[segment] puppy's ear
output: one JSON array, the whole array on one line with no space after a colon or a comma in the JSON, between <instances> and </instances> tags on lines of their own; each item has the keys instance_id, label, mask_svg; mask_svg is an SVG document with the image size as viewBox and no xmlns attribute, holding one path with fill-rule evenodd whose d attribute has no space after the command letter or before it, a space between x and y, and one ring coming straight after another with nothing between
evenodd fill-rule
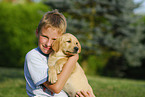
<instances>
[{"instance_id":1,"label":"puppy's ear","mask_svg":"<svg viewBox=\"0 0 145 97\"><path fill-rule=\"evenodd\" d=\"M79 52L78 53L82 52L81 51L81 46L79 42L78 40L78 42Z\"/></svg>"},{"instance_id":2,"label":"puppy's ear","mask_svg":"<svg viewBox=\"0 0 145 97\"><path fill-rule=\"evenodd\" d=\"M52 48L55 52L59 52L58 51L60 47L60 38L57 38L52 44Z\"/></svg>"}]
</instances>

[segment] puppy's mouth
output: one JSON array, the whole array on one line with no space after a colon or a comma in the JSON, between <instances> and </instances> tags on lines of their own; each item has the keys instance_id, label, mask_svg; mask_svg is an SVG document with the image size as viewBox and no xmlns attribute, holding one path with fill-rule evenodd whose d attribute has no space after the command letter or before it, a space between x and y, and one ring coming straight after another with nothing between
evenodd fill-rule
<instances>
[{"instance_id":1,"label":"puppy's mouth","mask_svg":"<svg viewBox=\"0 0 145 97\"><path fill-rule=\"evenodd\" d=\"M78 47L74 47L73 50L64 50L64 54L67 55L71 55L78 54L79 48Z\"/></svg>"},{"instance_id":2,"label":"puppy's mouth","mask_svg":"<svg viewBox=\"0 0 145 97\"><path fill-rule=\"evenodd\" d=\"M72 51L74 52L68 51L65 52L72 54L77 54L77 51Z\"/></svg>"}]
</instances>

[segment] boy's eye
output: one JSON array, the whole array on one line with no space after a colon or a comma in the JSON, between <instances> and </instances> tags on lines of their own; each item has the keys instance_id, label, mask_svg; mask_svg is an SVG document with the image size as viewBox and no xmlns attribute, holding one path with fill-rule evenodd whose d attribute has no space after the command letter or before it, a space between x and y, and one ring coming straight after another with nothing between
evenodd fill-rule
<instances>
[{"instance_id":1,"label":"boy's eye","mask_svg":"<svg viewBox=\"0 0 145 97\"><path fill-rule=\"evenodd\" d=\"M43 37L48 38L47 36L43 36Z\"/></svg>"},{"instance_id":2,"label":"boy's eye","mask_svg":"<svg viewBox=\"0 0 145 97\"><path fill-rule=\"evenodd\" d=\"M66 42L71 43L70 39L69 41Z\"/></svg>"},{"instance_id":3,"label":"boy's eye","mask_svg":"<svg viewBox=\"0 0 145 97\"><path fill-rule=\"evenodd\" d=\"M43 37L48 38L48 37L44 35L40 35Z\"/></svg>"}]
</instances>

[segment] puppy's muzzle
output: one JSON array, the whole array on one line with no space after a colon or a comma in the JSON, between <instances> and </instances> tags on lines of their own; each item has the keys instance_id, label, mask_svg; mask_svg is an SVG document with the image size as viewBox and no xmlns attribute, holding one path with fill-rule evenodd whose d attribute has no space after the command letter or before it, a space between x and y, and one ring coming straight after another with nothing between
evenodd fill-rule
<instances>
[{"instance_id":1,"label":"puppy's muzzle","mask_svg":"<svg viewBox=\"0 0 145 97\"><path fill-rule=\"evenodd\" d=\"M69 55L77 54L79 50L79 48L77 47L75 47L74 46L73 51L68 51L64 52L64 54Z\"/></svg>"}]
</instances>

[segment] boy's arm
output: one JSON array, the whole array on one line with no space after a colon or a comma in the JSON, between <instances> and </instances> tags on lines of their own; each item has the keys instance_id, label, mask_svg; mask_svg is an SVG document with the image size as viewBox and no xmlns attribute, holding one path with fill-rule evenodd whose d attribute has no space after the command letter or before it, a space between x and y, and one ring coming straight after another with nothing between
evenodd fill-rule
<instances>
[{"instance_id":1,"label":"boy's arm","mask_svg":"<svg viewBox=\"0 0 145 97\"><path fill-rule=\"evenodd\" d=\"M51 91L55 93L59 93L63 88L66 82L69 77L75 66L75 64L79 58L79 55L77 54L75 55L70 57L67 62L63 67L62 71L58 76L57 74L58 79L56 83L55 84L51 84L48 82L47 81L42 84Z\"/></svg>"}]
</instances>

